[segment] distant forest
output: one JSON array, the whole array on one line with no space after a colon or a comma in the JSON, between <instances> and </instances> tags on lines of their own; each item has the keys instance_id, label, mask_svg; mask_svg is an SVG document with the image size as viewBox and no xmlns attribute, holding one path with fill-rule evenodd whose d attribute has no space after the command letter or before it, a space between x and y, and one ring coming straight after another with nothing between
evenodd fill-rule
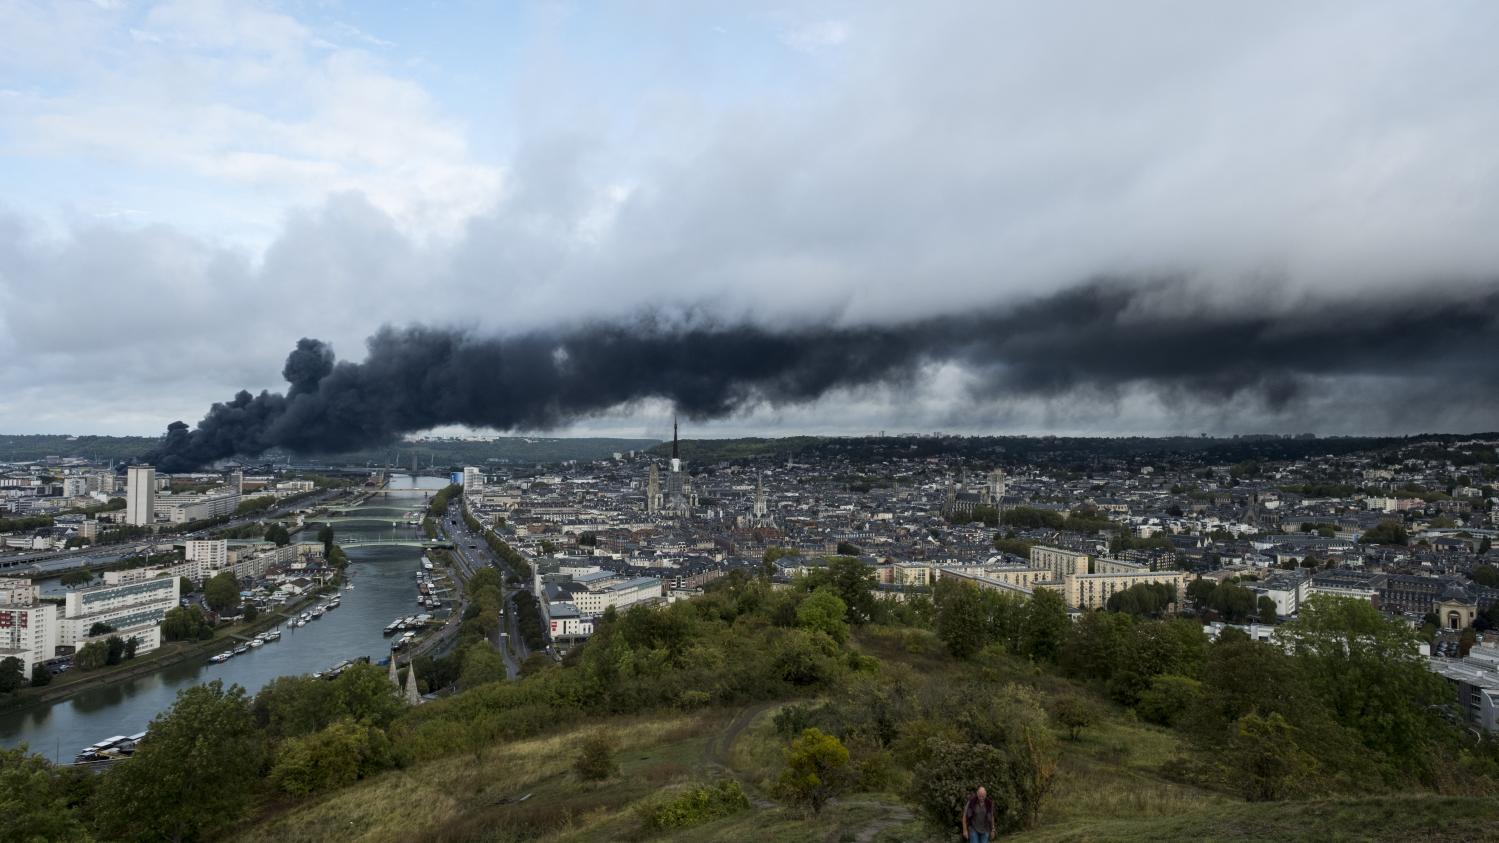
<instances>
[{"instance_id":1,"label":"distant forest","mask_svg":"<svg viewBox=\"0 0 1499 843\"><path fill-rule=\"evenodd\" d=\"M580 438L505 437L490 441L397 442L388 447L343 454L291 455L283 451L271 451L258 457L245 459L250 463L282 463L287 462L356 465L384 465L393 461L409 468L414 456L423 468L434 465L440 468L461 465L482 465L491 461L514 463L550 463L568 460L591 460L611 457L612 453L646 449L658 443L653 439ZM156 446L159 440L154 437L67 436L62 435L0 435L0 462L41 460L49 456L90 458L94 460L124 462L136 459Z\"/></svg>"},{"instance_id":2,"label":"distant forest","mask_svg":"<svg viewBox=\"0 0 1499 843\"><path fill-rule=\"evenodd\" d=\"M1048 464L1081 469L1116 460L1136 464L1187 462L1214 464L1300 459L1429 443L1435 453L1451 443L1474 439L1499 440L1499 433L1433 434L1403 437L1330 437L1259 435L1224 437L1092 437L923 435L919 436L850 437L795 436L776 438L689 439L680 442L681 457L695 464L773 458L840 458L855 462L876 462L892 458L959 457L993 465ZM388 447L341 454L294 455L274 450L246 462L282 464L290 460L298 464L385 465L392 462L409 467L414 456L422 468L501 463L533 464L609 458L613 453L637 450L669 457L672 444L651 439L505 437L490 441L397 442ZM0 461L28 461L53 456L124 462L138 458L158 443L155 437L32 435L0 435Z\"/></svg>"},{"instance_id":3,"label":"distant forest","mask_svg":"<svg viewBox=\"0 0 1499 843\"><path fill-rule=\"evenodd\" d=\"M682 458L692 464L764 458L842 458L852 462L875 462L895 458L960 457L994 465L1051 464L1080 470L1106 462L1119 461L1135 464L1186 462L1217 465L1256 461L1290 460L1388 449L1426 442L1439 452L1448 444L1475 439L1497 440L1499 433L1433 434L1402 437L1335 437L1252 435L1226 437L1186 436L1150 437L957 436L806 437L685 440L679 444ZM669 455L671 443L663 443L650 450L657 455Z\"/></svg>"}]
</instances>

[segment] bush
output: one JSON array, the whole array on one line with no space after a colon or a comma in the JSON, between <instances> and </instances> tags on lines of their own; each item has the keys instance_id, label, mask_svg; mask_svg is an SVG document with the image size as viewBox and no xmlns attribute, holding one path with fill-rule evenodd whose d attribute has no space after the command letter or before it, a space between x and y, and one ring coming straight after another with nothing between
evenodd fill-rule
<instances>
[{"instance_id":1,"label":"bush","mask_svg":"<svg viewBox=\"0 0 1499 843\"><path fill-rule=\"evenodd\" d=\"M270 775L271 782L288 794L302 796L346 786L375 772L395 765L395 755L391 743L382 730L348 720L342 720L314 733L289 740L278 754Z\"/></svg>"},{"instance_id":2,"label":"bush","mask_svg":"<svg viewBox=\"0 0 1499 843\"><path fill-rule=\"evenodd\" d=\"M1053 710L1053 714L1057 722L1068 731L1068 738L1076 741L1082 729L1095 725L1098 719L1097 708L1089 702L1079 697L1069 696L1058 701Z\"/></svg>"},{"instance_id":3,"label":"bush","mask_svg":"<svg viewBox=\"0 0 1499 843\"><path fill-rule=\"evenodd\" d=\"M1142 719L1155 724L1168 727L1176 725L1202 695L1201 682L1188 677L1173 675L1160 675L1152 678L1149 687L1140 694L1135 708Z\"/></svg>"},{"instance_id":4,"label":"bush","mask_svg":"<svg viewBox=\"0 0 1499 843\"><path fill-rule=\"evenodd\" d=\"M784 752L786 767L778 782L778 791L789 801L810 808L814 813L819 812L829 799L845 790L853 779L849 751L838 739L815 728L808 728Z\"/></svg>"},{"instance_id":5,"label":"bush","mask_svg":"<svg viewBox=\"0 0 1499 843\"><path fill-rule=\"evenodd\" d=\"M926 751L927 759L915 768L912 799L921 817L934 829L950 830L961 812L968 798L980 785L985 786L996 803L996 819L1001 828L1006 828L1005 818L1009 811L1005 789L1001 785L1008 762L1003 752L991 745L955 743L938 738L928 740Z\"/></svg>"},{"instance_id":6,"label":"bush","mask_svg":"<svg viewBox=\"0 0 1499 843\"><path fill-rule=\"evenodd\" d=\"M688 788L666 798L647 802L638 812L645 830L683 829L699 825L749 809L750 803L739 783L731 778L714 785L703 785Z\"/></svg>"},{"instance_id":7,"label":"bush","mask_svg":"<svg viewBox=\"0 0 1499 843\"><path fill-rule=\"evenodd\" d=\"M43 664L39 663L33 665L30 681L31 687L41 687L49 684L52 679L51 671Z\"/></svg>"},{"instance_id":8,"label":"bush","mask_svg":"<svg viewBox=\"0 0 1499 843\"><path fill-rule=\"evenodd\" d=\"M615 756L617 741L605 731L600 730L593 733L583 740L579 754L573 766L575 772L582 781L604 781L617 774L619 767Z\"/></svg>"},{"instance_id":9,"label":"bush","mask_svg":"<svg viewBox=\"0 0 1499 843\"><path fill-rule=\"evenodd\" d=\"M24 680L23 663L20 659L13 657L7 657L0 661L0 693L7 693L12 692L19 688Z\"/></svg>"}]
</instances>

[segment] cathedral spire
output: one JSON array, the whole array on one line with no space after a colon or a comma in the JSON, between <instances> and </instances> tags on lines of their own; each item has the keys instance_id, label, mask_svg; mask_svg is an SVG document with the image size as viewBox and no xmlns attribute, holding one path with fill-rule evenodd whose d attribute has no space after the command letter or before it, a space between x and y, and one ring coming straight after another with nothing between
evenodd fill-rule
<instances>
[{"instance_id":1,"label":"cathedral spire","mask_svg":"<svg viewBox=\"0 0 1499 843\"><path fill-rule=\"evenodd\" d=\"M675 460L679 458L678 439L678 424L676 416L674 414L673 425L673 436L672 459Z\"/></svg>"}]
</instances>

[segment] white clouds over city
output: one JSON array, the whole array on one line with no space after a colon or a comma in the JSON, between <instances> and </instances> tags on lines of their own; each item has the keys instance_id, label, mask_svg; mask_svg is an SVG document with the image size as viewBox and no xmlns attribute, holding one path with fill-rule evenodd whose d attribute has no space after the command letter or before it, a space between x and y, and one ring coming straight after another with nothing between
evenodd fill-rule
<instances>
[{"instance_id":1,"label":"white clouds over city","mask_svg":"<svg viewBox=\"0 0 1499 843\"><path fill-rule=\"evenodd\" d=\"M456 22L461 8L407 13L353 4L14 2L0 4L0 213L0 354L0 431L151 432L243 387L276 387L281 360L299 336L322 336L349 358L380 324L422 322L500 332L664 308L781 324L881 322L1035 298L1099 276L1186 277L1194 295L1152 307L1294 309L1304 302L1389 296L1413 289L1486 290L1499 269L1499 106L1489 94L1499 66L1487 37L1499 15L1489 4L1306 4L1229 8L1186 3L801 4L778 13L729 4L624 14L570 6L523 7ZM960 373L933 375L921 403L872 389L803 409L766 410L720 429L1226 430L1295 425L1272 409L1171 404L1138 392L976 401L950 388ZM636 429L629 415L589 423L623 432Z\"/></svg>"}]
</instances>

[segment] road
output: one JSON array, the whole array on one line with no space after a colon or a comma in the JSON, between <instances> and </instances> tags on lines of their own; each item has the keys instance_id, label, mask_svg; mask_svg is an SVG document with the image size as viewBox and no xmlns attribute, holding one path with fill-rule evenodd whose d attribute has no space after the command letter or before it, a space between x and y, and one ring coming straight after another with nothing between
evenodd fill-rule
<instances>
[{"instance_id":1,"label":"road","mask_svg":"<svg viewBox=\"0 0 1499 843\"><path fill-rule=\"evenodd\" d=\"M483 567L491 567L504 574L504 569L483 537L470 530L464 520L460 501L454 501L438 525L442 534L455 544L455 567L464 568L464 580ZM521 664L531 653L518 632L515 619L517 615L512 602L515 590L506 585L501 585L505 601L505 610L502 615L502 627L490 641L501 654L511 679L519 675Z\"/></svg>"}]
</instances>

